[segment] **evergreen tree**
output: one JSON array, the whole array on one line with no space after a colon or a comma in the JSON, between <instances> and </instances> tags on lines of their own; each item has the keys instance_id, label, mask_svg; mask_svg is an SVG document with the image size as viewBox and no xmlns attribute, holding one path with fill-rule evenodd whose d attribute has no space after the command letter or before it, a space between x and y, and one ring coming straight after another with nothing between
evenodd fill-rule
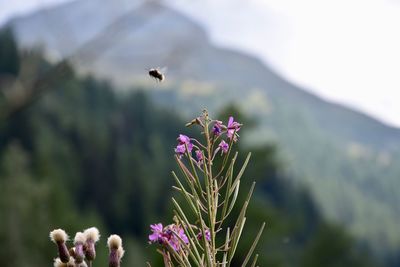
<instances>
[{"instance_id":1,"label":"evergreen tree","mask_svg":"<svg viewBox=\"0 0 400 267\"><path fill-rule=\"evenodd\" d=\"M19 54L17 44L12 31L10 27L5 27L7 28L0 29L0 76L10 75L14 77L18 75L20 65Z\"/></svg>"}]
</instances>

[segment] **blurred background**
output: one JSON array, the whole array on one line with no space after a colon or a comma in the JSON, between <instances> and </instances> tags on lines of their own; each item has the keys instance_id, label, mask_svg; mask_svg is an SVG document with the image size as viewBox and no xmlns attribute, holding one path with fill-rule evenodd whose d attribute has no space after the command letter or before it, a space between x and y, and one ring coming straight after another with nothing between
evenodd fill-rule
<instances>
[{"instance_id":1,"label":"blurred background","mask_svg":"<svg viewBox=\"0 0 400 267\"><path fill-rule=\"evenodd\" d=\"M174 0L166 1L122 0L0 0L0 262L2 266L50 266L57 252L47 236L50 230L61 227L73 236L76 231L95 225L102 234L95 266L106 263L105 237L112 233L121 234L126 251L123 266L144 266L147 260L155 266L162 266L154 247L147 244L150 223L169 222L172 216L170 201L173 181L169 171L174 170L173 148L179 133L193 134L193 130L184 128L184 124L207 107L213 117L227 121L229 113L244 124L238 149L242 158L250 150L254 154L247 170L243 191L256 179L257 188L250 210L239 259L251 242L263 220L268 224L258 247L260 266L338 267L343 266L400 266L400 108L398 104L400 83L400 38L398 32L400 21L400 2L393 0L372 1L350 0L325 1L253 0ZM148 77L147 69L167 66L166 81L159 83Z\"/></svg>"}]
</instances>

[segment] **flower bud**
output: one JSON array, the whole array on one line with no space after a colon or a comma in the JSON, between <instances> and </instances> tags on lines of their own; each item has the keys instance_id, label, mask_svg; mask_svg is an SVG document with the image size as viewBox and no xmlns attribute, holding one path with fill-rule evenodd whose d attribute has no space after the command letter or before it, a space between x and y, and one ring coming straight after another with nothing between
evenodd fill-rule
<instances>
[{"instance_id":1,"label":"flower bud","mask_svg":"<svg viewBox=\"0 0 400 267\"><path fill-rule=\"evenodd\" d=\"M122 258L124 254L124 250L122 246L122 239L117 235L112 235L108 238L107 242L107 246L108 244L110 254L109 255L109 267L119 267L120 265L121 258Z\"/></svg>"},{"instance_id":2,"label":"flower bud","mask_svg":"<svg viewBox=\"0 0 400 267\"><path fill-rule=\"evenodd\" d=\"M69 238L65 231L61 229L57 229L50 232L50 240L56 244L58 248L58 252L59 258L62 263L68 263L70 259L70 255L69 254L68 249L65 243L68 239Z\"/></svg>"},{"instance_id":3,"label":"flower bud","mask_svg":"<svg viewBox=\"0 0 400 267\"><path fill-rule=\"evenodd\" d=\"M85 254L86 258L90 261L92 261L96 258L95 244L99 239L100 236L99 233L98 229L96 227L93 227L86 229L84 232L86 239L85 250Z\"/></svg>"},{"instance_id":4,"label":"flower bud","mask_svg":"<svg viewBox=\"0 0 400 267\"><path fill-rule=\"evenodd\" d=\"M198 117L189 122L184 125L187 127L189 127L195 124L197 124L203 127L204 127L204 125L201 120L200 117Z\"/></svg>"},{"instance_id":5,"label":"flower bud","mask_svg":"<svg viewBox=\"0 0 400 267\"><path fill-rule=\"evenodd\" d=\"M74 239L74 243L75 247L74 254L75 262L78 263L78 264L83 262L85 256L83 250L83 245L85 244L86 240L85 235L81 232L77 232Z\"/></svg>"}]
</instances>

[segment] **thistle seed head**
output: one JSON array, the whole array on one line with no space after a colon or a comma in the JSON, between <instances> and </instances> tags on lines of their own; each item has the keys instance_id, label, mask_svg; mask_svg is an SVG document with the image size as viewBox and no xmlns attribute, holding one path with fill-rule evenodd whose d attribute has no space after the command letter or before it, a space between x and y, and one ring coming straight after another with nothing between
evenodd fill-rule
<instances>
[{"instance_id":1,"label":"thistle seed head","mask_svg":"<svg viewBox=\"0 0 400 267\"><path fill-rule=\"evenodd\" d=\"M115 235L112 235L108 238L107 243L107 244L110 250L113 249L117 249L122 246L122 238L121 240L120 236L113 234Z\"/></svg>"},{"instance_id":2,"label":"thistle seed head","mask_svg":"<svg viewBox=\"0 0 400 267\"><path fill-rule=\"evenodd\" d=\"M74 245L80 244L84 244L86 241L86 235L85 237L84 233L80 232L77 232L74 239Z\"/></svg>"},{"instance_id":3,"label":"thistle seed head","mask_svg":"<svg viewBox=\"0 0 400 267\"><path fill-rule=\"evenodd\" d=\"M96 242L98 241L100 237L99 231L96 227L93 227L89 228L84 231L84 235L85 235L87 241L90 240L94 241L92 242Z\"/></svg>"},{"instance_id":4,"label":"thistle seed head","mask_svg":"<svg viewBox=\"0 0 400 267\"><path fill-rule=\"evenodd\" d=\"M62 229L56 229L50 232L50 237L51 241L55 243L59 242L63 243L67 241L69 238L66 232Z\"/></svg>"},{"instance_id":5,"label":"thistle seed head","mask_svg":"<svg viewBox=\"0 0 400 267\"><path fill-rule=\"evenodd\" d=\"M119 267L120 265L121 258L122 258L124 254L124 250L122 246L122 239L117 235L112 235L108 238L107 243L110 252L109 255L109 267Z\"/></svg>"}]
</instances>

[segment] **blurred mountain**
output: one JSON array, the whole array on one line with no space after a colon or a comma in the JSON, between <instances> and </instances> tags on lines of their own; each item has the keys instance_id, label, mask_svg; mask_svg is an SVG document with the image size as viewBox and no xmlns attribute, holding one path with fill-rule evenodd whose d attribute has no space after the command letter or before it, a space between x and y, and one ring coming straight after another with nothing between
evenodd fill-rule
<instances>
[{"instance_id":1,"label":"blurred mountain","mask_svg":"<svg viewBox=\"0 0 400 267\"><path fill-rule=\"evenodd\" d=\"M386 125L372 118L343 106L327 102L286 81L258 59L238 52L215 46L208 38L206 32L189 18L157 1L120 1L81 0L13 19L9 23L13 28L22 47L43 46L49 57L67 57L83 73L90 72L110 79L121 88L140 85L153 88L152 93L157 100L165 104L181 106L183 110L197 111L205 106L212 110L218 110L223 104L234 102L258 121L261 125L246 142L254 144L270 140L277 142L284 149L281 157L288 162L289 170L300 182L307 185L320 204L322 209L329 217L345 224L358 236L369 241L375 249L384 251L399 245L400 196L397 191L400 185L398 177L400 172L400 130ZM158 85L146 76L146 68L168 66L167 81Z\"/></svg>"},{"instance_id":2,"label":"blurred mountain","mask_svg":"<svg viewBox=\"0 0 400 267\"><path fill-rule=\"evenodd\" d=\"M49 64L40 54L34 51L30 53L3 53L0 57L0 62L5 63L0 70L0 76L18 70L17 85L26 89L30 88L29 76L37 83L43 73L50 72L52 82L44 96L24 102L17 112L13 107L15 98L1 92L0 113L0 190L0 213L4 219L0 221L0 264L6 266L42 266L51 262L55 252L47 237L49 230L60 226L73 232L91 225L97 225L102 233L117 233L123 236L127 254L124 258L124 266L137 266L147 261L157 266L162 266L161 258L152 246L146 246L149 231L148 226L156 221L169 222L172 217L171 188L174 180L166 175L174 166L173 151L179 131L202 140L194 127L182 129L184 122L174 109L168 109L154 104L145 93L132 90L122 95L107 82L88 77L78 77L68 63L62 63L71 71L59 73L59 65ZM280 267L284 266L311 267L327 266L378 267L374 259L345 229L329 222L322 216L307 190L295 188L282 171L282 164L276 156L277 148L273 143L254 147L241 146L242 141L232 149L240 151L235 162L244 163L248 152L252 151L251 163L246 169L240 191L245 193L250 190L251 178L257 179L257 189L248 210L248 219L232 266L239 266L246 254L261 223L268 222L268 232L258 246L260 266ZM217 117L225 118L235 113L235 119L247 125L241 131L241 139L245 138L251 127L255 127L248 117L233 106L226 106ZM0 47L8 47L7 52L16 50L11 31L0 31ZM224 223L224 229L235 224L241 209L238 205ZM105 238L98 245L97 263L106 261ZM214 169L220 169L221 157L217 155L214 162ZM236 203L244 203L247 194L239 194ZM174 195L184 208L183 197L179 193ZM220 232L218 243L224 242L225 236ZM240 164L232 169L235 174L241 169ZM25 224L32 217L36 218L33 223ZM36 89L45 87L42 82ZM10 90L15 94L16 87ZM395 263L386 266L399 266Z\"/></svg>"}]
</instances>

